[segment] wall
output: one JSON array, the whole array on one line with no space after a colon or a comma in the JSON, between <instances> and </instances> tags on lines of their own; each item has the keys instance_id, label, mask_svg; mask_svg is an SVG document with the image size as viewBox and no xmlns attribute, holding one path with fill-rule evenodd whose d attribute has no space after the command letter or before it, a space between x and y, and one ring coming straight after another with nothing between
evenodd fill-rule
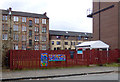
<instances>
[{"instance_id":1,"label":"wall","mask_svg":"<svg viewBox=\"0 0 120 82\"><path fill-rule=\"evenodd\" d=\"M112 5L116 5L114 7L109 9L105 11L100 12L100 15L99 13L94 15L93 18L93 40L98 40L99 38L99 30L100 32L100 40L101 40L111 46L109 47L112 49L118 49L118 23L119 25L118 20L118 3L116 2L101 2L100 5L100 10L108 7ZM93 5L93 10L94 12L99 11L99 4L98 2L94 2Z\"/></svg>"},{"instance_id":2,"label":"wall","mask_svg":"<svg viewBox=\"0 0 120 82\"><path fill-rule=\"evenodd\" d=\"M0 68L2 65L2 10L0 10L0 30L1 28L0 33Z\"/></svg>"}]
</instances>

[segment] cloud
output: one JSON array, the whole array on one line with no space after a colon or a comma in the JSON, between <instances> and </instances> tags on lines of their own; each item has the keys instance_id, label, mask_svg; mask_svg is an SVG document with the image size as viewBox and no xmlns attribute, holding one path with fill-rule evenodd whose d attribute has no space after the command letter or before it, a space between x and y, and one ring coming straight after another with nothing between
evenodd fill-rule
<instances>
[{"instance_id":1,"label":"cloud","mask_svg":"<svg viewBox=\"0 0 120 82\"><path fill-rule=\"evenodd\" d=\"M7 9L12 6L13 10L18 11L28 12L37 13L44 14L42 13L47 12L47 14L50 19L50 29L54 29L59 30L57 29L65 30L69 30L73 31L73 30L77 31L92 32L92 19L88 18L87 19L87 15L86 12L88 8L92 8L92 0L81 0L83 1L79 0L2 0L0 4L0 8L3 9Z\"/></svg>"}]
</instances>

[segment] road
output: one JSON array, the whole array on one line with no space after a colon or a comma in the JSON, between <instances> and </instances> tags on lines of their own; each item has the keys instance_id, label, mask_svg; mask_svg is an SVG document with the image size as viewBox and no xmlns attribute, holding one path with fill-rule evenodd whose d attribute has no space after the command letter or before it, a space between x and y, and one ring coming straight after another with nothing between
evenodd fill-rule
<instances>
[{"instance_id":1,"label":"road","mask_svg":"<svg viewBox=\"0 0 120 82\"><path fill-rule=\"evenodd\" d=\"M53 78L46 79L49 80L118 80L118 73L106 73L104 74L94 74L90 75L92 74L88 75L76 76L65 77Z\"/></svg>"}]
</instances>

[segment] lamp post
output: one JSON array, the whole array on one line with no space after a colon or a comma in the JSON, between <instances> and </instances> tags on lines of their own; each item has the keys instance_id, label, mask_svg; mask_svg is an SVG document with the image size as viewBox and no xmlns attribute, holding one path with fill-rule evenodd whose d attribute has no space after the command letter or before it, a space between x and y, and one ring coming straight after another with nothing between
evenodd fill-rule
<instances>
[{"instance_id":1,"label":"lamp post","mask_svg":"<svg viewBox=\"0 0 120 82\"><path fill-rule=\"evenodd\" d=\"M11 21L12 23L11 19L12 11L11 13L12 9L10 6L9 11L9 15L10 23L10 27L9 31L10 29L9 34L9 49L12 49L12 42L11 44L12 40L11 42L12 38L12 28Z\"/></svg>"}]
</instances>

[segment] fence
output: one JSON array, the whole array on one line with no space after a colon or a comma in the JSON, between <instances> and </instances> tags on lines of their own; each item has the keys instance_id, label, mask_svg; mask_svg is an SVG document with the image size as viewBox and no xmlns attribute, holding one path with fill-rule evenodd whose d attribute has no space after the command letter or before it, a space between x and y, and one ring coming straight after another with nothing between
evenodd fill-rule
<instances>
[{"instance_id":1,"label":"fence","mask_svg":"<svg viewBox=\"0 0 120 82\"><path fill-rule=\"evenodd\" d=\"M25 68L29 69L40 68L46 68L57 67L61 67L78 66L94 64L101 64L117 62L117 61L120 56L120 50L111 50L107 52L108 51L100 51L92 49L93 50L87 50L83 51L83 54L77 54L77 51L75 50L59 50L55 51L49 50L44 51L40 50L34 51L36 50L10 50L9 59L10 63L9 66L10 64L10 69L21 69Z\"/></svg>"}]
</instances>

